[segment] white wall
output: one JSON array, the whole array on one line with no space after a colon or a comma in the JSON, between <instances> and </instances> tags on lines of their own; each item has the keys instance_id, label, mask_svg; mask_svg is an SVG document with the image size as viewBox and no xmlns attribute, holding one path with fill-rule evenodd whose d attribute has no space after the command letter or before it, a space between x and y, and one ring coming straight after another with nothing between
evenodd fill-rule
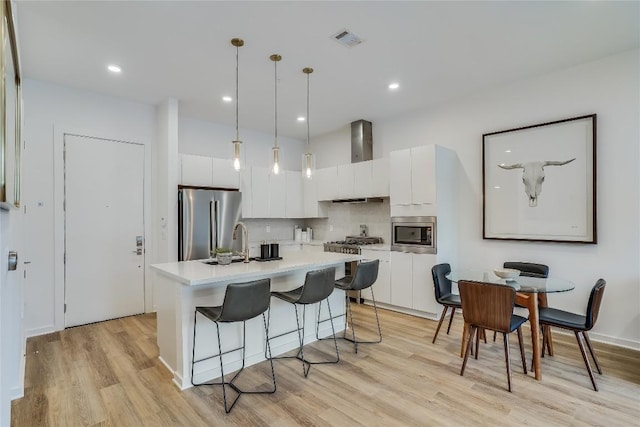
<instances>
[{"instance_id":1,"label":"white wall","mask_svg":"<svg viewBox=\"0 0 640 427\"><path fill-rule=\"evenodd\" d=\"M153 106L68 88L33 80L25 80L23 90L25 127L24 136L26 143L23 158L24 176L23 198L26 211L25 220L25 260L31 261L27 272L28 278L25 290L25 328L27 335L35 335L63 328L64 323L62 307L64 297L62 260L63 232L61 225L62 193L61 189L62 145L62 132L75 132L92 136L136 142L145 144L145 227L148 245L153 243L150 231L151 161L151 145L154 138L154 110ZM92 242L87 242L87 250L91 248Z\"/></svg>"},{"instance_id":2,"label":"white wall","mask_svg":"<svg viewBox=\"0 0 640 427\"><path fill-rule=\"evenodd\" d=\"M577 312L584 312L590 289L598 278L603 277L608 282L598 323L592 335L597 338L640 349L640 262L639 159L640 76L639 52L635 50L527 80L499 87L431 109L374 123L374 157L379 158L394 150L428 144L439 144L457 151L463 170L458 182L459 223L459 258L463 268L485 268L501 265L504 260L521 260L548 264L553 275L573 280L577 285L574 291L549 296L550 304ZM503 242L482 240L482 134L507 129L584 115L597 113L598 245L543 243ZM348 163L348 138L342 131L313 140L313 149L318 152L326 150L337 156L338 163Z\"/></svg>"},{"instance_id":3,"label":"white wall","mask_svg":"<svg viewBox=\"0 0 640 427\"><path fill-rule=\"evenodd\" d=\"M231 159L233 155L233 146L232 142L235 138L235 127L223 125L205 121L181 117L179 129L179 153L192 154ZM274 135L265 133L240 129L240 138L243 142L242 147L245 152L245 161L247 165L269 167L272 157L272 148L274 144ZM281 165L282 169L301 171L302 156L307 146L300 140L279 136L278 141Z\"/></svg>"}]
</instances>

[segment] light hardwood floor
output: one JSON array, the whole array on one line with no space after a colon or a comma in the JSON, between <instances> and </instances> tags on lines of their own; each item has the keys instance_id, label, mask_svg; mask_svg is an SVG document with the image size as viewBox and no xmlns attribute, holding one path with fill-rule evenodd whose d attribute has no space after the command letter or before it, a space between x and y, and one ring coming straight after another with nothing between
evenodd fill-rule
<instances>
[{"instance_id":1,"label":"light hardwood floor","mask_svg":"<svg viewBox=\"0 0 640 427\"><path fill-rule=\"evenodd\" d=\"M516 336L512 337L513 394L507 391L504 355L501 341L480 344L480 360L470 359L464 378L459 375L462 360L459 355L462 320L456 315L450 336L443 329L435 345L431 343L436 322L381 310L383 343L361 346L357 355L349 342L339 341L341 360L337 365L314 365L307 379L303 378L301 365L295 360L275 361L278 391L271 395L243 395L229 416L224 413L220 387L205 386L180 392L171 381L172 376L159 360L155 337L155 315L141 315L84 326L28 339L25 396L12 404L12 426L142 426L269 425L282 426L305 425L335 426L528 425L588 425L625 426L640 425L640 353L594 342L604 374L597 376L600 392L593 391L574 337L554 333L555 356L543 358L543 381L536 381L531 374L524 375L519 361ZM267 384L269 379L268 363L264 362L246 369L239 385ZM371 307L359 306L355 309L356 325L365 323L363 337L373 336ZM318 357L331 354L332 340L305 346L305 355ZM525 348L530 363L530 342ZM526 329L525 342L530 337Z\"/></svg>"}]
</instances>

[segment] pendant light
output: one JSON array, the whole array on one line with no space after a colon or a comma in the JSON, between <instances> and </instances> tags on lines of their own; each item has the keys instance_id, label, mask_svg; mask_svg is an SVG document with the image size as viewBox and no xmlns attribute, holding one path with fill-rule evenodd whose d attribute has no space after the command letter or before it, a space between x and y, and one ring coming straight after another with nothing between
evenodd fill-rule
<instances>
[{"instance_id":1,"label":"pendant light","mask_svg":"<svg viewBox=\"0 0 640 427\"><path fill-rule=\"evenodd\" d=\"M306 111L307 133L307 150L302 159L302 169L303 175L305 179L311 179L315 171L315 156L311 153L310 144L310 109L309 107L310 103L309 98L310 100L309 81L310 75L313 71L314 68L306 67L301 71L306 74L307 80L307 98Z\"/></svg>"},{"instance_id":2,"label":"pendant light","mask_svg":"<svg viewBox=\"0 0 640 427\"><path fill-rule=\"evenodd\" d=\"M236 92L235 96L236 104L236 138L232 142L234 146L233 162L233 166L236 171L240 171L243 166L241 146L242 142L239 137L239 59L239 47L242 47L244 45L244 41L238 38L234 38L231 40L231 44L236 47Z\"/></svg>"},{"instance_id":3,"label":"pendant light","mask_svg":"<svg viewBox=\"0 0 640 427\"><path fill-rule=\"evenodd\" d=\"M274 54L269 57L274 63L274 128L274 146L272 149L273 154L272 171L275 175L278 175L280 171L279 158L278 135L277 132L278 119L277 121L278 99L277 95L278 93L277 64L281 60L281 56L277 54Z\"/></svg>"}]
</instances>

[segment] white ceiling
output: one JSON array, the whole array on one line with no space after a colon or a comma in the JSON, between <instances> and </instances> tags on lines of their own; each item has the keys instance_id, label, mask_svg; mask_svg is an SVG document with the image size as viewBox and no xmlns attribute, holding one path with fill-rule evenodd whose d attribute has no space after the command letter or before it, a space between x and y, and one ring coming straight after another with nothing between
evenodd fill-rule
<instances>
[{"instance_id":1,"label":"white ceiling","mask_svg":"<svg viewBox=\"0 0 640 427\"><path fill-rule=\"evenodd\" d=\"M16 8L23 78L37 79L157 105L168 96L180 99L180 115L233 125L235 121L234 103L222 103L221 96L235 94L235 48L229 43L232 37L244 38L245 46L240 49L240 127L273 133L273 65L268 56L278 52L283 58L279 65L279 134L306 139L306 124L295 121L306 109L306 79L301 69L309 65L316 70L311 76L311 136L328 132L361 118L373 121L402 114L495 86L581 63L639 46L639 3L603 1L558 2L524 1L511 2L333 1L248 2L130 1L18 1ZM366 41L353 49L342 46L330 38L345 27ZM123 68L122 75L111 75L105 67L114 62ZM393 81L400 82L400 89L392 93L386 86Z\"/></svg>"}]
</instances>

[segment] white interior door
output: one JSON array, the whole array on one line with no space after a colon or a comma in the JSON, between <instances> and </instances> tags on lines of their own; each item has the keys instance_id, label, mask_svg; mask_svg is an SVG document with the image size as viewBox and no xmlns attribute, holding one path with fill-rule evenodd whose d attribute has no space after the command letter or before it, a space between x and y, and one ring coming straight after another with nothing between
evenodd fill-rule
<instances>
[{"instance_id":1,"label":"white interior door","mask_svg":"<svg viewBox=\"0 0 640 427\"><path fill-rule=\"evenodd\" d=\"M143 200L144 145L72 135L65 135L65 299L66 308L65 327L73 326L136 314L144 312L144 247Z\"/></svg>"}]
</instances>

